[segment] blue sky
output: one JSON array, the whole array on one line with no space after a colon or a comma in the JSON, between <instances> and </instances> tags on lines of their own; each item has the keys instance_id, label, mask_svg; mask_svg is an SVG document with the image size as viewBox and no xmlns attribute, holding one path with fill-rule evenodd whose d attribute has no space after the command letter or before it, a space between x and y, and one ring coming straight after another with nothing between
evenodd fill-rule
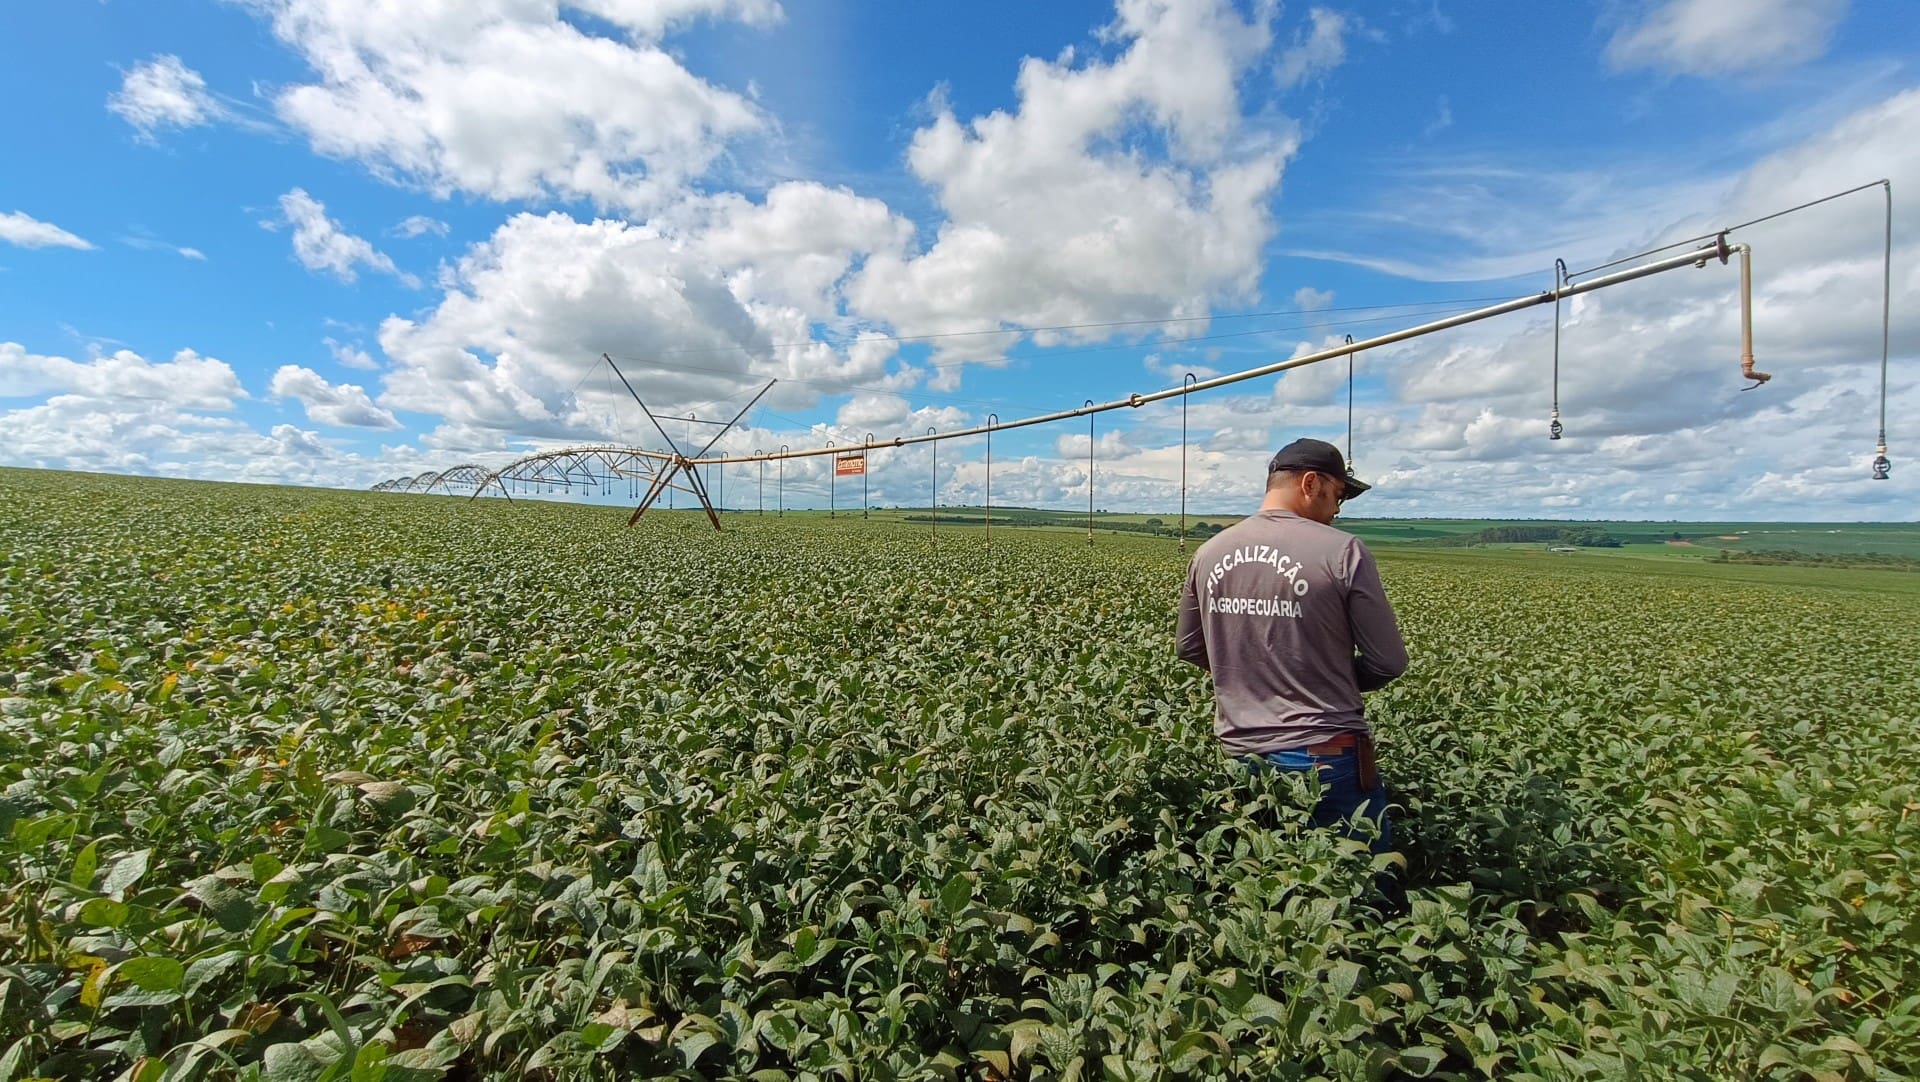
<instances>
[{"instance_id":1,"label":"blue sky","mask_svg":"<svg viewBox=\"0 0 1920 1082\"><path fill-rule=\"evenodd\" d=\"M0 182L0 464L344 486L568 444L661 442L597 358L610 352L659 413L730 416L769 378L782 381L721 448L735 452L968 427L1232 372L1549 286L1554 258L1578 268L1887 176L1896 193L1890 424L1894 481L1867 481L1877 424L1882 206L1876 191L1754 228L1757 354L1773 383L1742 392L1732 269L1684 270L1572 301L1562 324L1560 398L1569 438L1548 442L1553 323L1541 309L1363 354L1357 364L1355 466L1376 488L1356 515L1913 519L1916 488L1902 441L1917 404L1913 181L1920 179L1920 33L1906 5L1825 0L1657 0L1567 4L1396 2L1325 6L1202 2L843 4L757 0L19 2L0 14L0 138L11 152ZM1345 366L1335 362L1202 394L1188 404L1190 506L1217 514L1257 502L1266 454L1299 434L1347 443ZM1100 507L1164 511L1180 498L1180 409L1177 401L1098 417L1092 451ZM1071 508L1086 499L1088 439L1085 421L1003 433L994 445L994 501ZM935 461L919 446L874 454L875 502L925 503ZM986 477L978 439L942 445L937 465L942 502L978 502ZM825 461L786 467L792 505L825 505ZM754 470L735 469L733 504Z\"/></svg>"}]
</instances>

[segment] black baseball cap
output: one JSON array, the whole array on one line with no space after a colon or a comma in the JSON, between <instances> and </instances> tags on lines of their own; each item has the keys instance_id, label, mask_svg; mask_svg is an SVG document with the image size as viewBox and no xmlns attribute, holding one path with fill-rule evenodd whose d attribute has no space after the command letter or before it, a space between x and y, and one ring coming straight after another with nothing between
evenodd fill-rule
<instances>
[{"instance_id":1,"label":"black baseball cap","mask_svg":"<svg viewBox=\"0 0 1920 1082\"><path fill-rule=\"evenodd\" d=\"M1268 473L1284 471L1308 471L1321 473L1344 479L1345 485L1343 499L1352 499L1369 490L1371 486L1352 476L1338 447L1324 441L1308 438L1299 438L1280 449L1269 462Z\"/></svg>"}]
</instances>

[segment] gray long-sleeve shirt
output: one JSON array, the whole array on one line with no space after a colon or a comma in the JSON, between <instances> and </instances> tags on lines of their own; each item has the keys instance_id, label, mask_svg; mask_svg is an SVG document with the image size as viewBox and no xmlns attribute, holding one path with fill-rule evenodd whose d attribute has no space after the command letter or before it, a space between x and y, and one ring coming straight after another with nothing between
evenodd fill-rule
<instances>
[{"instance_id":1,"label":"gray long-sleeve shirt","mask_svg":"<svg viewBox=\"0 0 1920 1082\"><path fill-rule=\"evenodd\" d=\"M1198 549L1188 574L1179 607L1178 656L1212 672L1216 697L1215 732L1230 755L1261 754L1316 744L1342 732L1368 732L1360 696L1401 676L1408 664L1406 649L1371 554L1356 537L1286 511L1264 510L1221 532Z\"/></svg>"}]
</instances>

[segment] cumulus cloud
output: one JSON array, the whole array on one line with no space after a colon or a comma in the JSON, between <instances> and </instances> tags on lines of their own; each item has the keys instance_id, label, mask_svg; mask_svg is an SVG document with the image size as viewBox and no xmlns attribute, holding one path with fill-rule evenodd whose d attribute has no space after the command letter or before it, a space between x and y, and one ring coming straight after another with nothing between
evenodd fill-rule
<instances>
[{"instance_id":1,"label":"cumulus cloud","mask_svg":"<svg viewBox=\"0 0 1920 1082\"><path fill-rule=\"evenodd\" d=\"M0 342L0 382L17 398L68 392L83 398L126 402L156 401L187 409L225 410L247 396L232 368L222 361L183 348L171 360L155 363L127 349L85 361L29 353L20 343Z\"/></svg>"},{"instance_id":2,"label":"cumulus cloud","mask_svg":"<svg viewBox=\"0 0 1920 1082\"><path fill-rule=\"evenodd\" d=\"M402 426L391 412L375 405L362 387L352 384L333 385L312 370L300 366L286 365L277 370L271 381L270 392L275 398L290 398L301 402L309 419L322 425L378 429L396 429Z\"/></svg>"},{"instance_id":3,"label":"cumulus cloud","mask_svg":"<svg viewBox=\"0 0 1920 1082\"><path fill-rule=\"evenodd\" d=\"M357 281L356 268L363 266L395 277L410 287L417 288L420 284L417 278L398 269L390 258L376 249L370 242L343 229L338 221L327 216L325 206L301 188L293 188L279 199L282 215L278 223L292 227L294 254L301 264L309 269L328 273L345 283Z\"/></svg>"},{"instance_id":4,"label":"cumulus cloud","mask_svg":"<svg viewBox=\"0 0 1920 1082\"><path fill-rule=\"evenodd\" d=\"M167 128L188 128L206 124L227 116L229 111L207 91L205 79L197 72L185 66L177 56L162 54L138 65L125 73L121 88L108 99L108 108L135 128L142 139L151 139L156 131Z\"/></svg>"},{"instance_id":5,"label":"cumulus cloud","mask_svg":"<svg viewBox=\"0 0 1920 1082\"><path fill-rule=\"evenodd\" d=\"M809 405L820 396L870 384L905 386L911 375L886 372L898 343L856 333L842 349L814 338L815 322L831 317L836 302L826 295L868 244L897 242L901 227L878 204L815 184L777 187L760 206L729 200L700 212L707 231L676 235L657 225L608 220L581 222L561 213L516 215L450 267L448 292L438 306L420 318L391 317L380 328L381 347L394 362L382 400L393 407L440 414L453 423L547 437L646 438L651 432L627 392L599 360L609 352L651 408L676 415L699 405L720 413L772 378L783 380L765 405Z\"/></svg>"},{"instance_id":6,"label":"cumulus cloud","mask_svg":"<svg viewBox=\"0 0 1920 1082\"><path fill-rule=\"evenodd\" d=\"M378 364L365 350L356 344L344 343L328 336L323 341L335 361L345 367L362 370L377 370Z\"/></svg>"},{"instance_id":7,"label":"cumulus cloud","mask_svg":"<svg viewBox=\"0 0 1920 1082\"><path fill-rule=\"evenodd\" d=\"M1017 77L1018 109L962 120L946 107L914 136L908 166L931 189L945 217L928 249L916 254L871 256L848 289L850 309L911 334L1205 316L1215 301L1251 296L1273 226L1268 205L1298 138L1291 126L1255 127L1242 116L1236 82L1271 41L1265 8L1247 22L1222 2L1167 6L1138 0L1123 3L1102 37L1119 51L1113 58L1082 61L1070 50L1053 61L1026 59ZM994 358L1009 342L989 336L942 343L946 354ZM1037 335L1042 342L1104 339L1111 328ZM1164 156L1145 152L1141 132L1166 145ZM1203 321L1183 326L1199 334Z\"/></svg>"},{"instance_id":8,"label":"cumulus cloud","mask_svg":"<svg viewBox=\"0 0 1920 1082\"><path fill-rule=\"evenodd\" d=\"M48 247L65 247L90 251L95 247L84 239L53 224L36 219L22 212L0 213L0 240L17 246L33 248Z\"/></svg>"},{"instance_id":9,"label":"cumulus cloud","mask_svg":"<svg viewBox=\"0 0 1920 1082\"><path fill-rule=\"evenodd\" d=\"M1823 56L1849 5L1846 0L1664 0L1618 28L1606 46L1607 61L1617 70L1645 68L1675 74L1706 76L1731 75L1795 65Z\"/></svg>"},{"instance_id":10,"label":"cumulus cloud","mask_svg":"<svg viewBox=\"0 0 1920 1082\"><path fill-rule=\"evenodd\" d=\"M57 395L41 404L0 414L0 461L19 466L275 483L322 485L357 483L388 468L330 447L315 434L282 424L263 434L235 418L194 413L165 402L92 399L81 395Z\"/></svg>"},{"instance_id":11,"label":"cumulus cloud","mask_svg":"<svg viewBox=\"0 0 1920 1082\"><path fill-rule=\"evenodd\" d=\"M1346 15L1326 8L1316 7L1309 12L1309 25L1301 29L1294 43L1281 53L1275 68L1275 79L1283 89L1294 88L1314 79L1323 77L1344 62L1346 55L1345 36L1349 27Z\"/></svg>"},{"instance_id":12,"label":"cumulus cloud","mask_svg":"<svg viewBox=\"0 0 1920 1082\"><path fill-rule=\"evenodd\" d=\"M902 254L913 237L913 227L879 200L812 182L789 182L775 186L758 205L735 193L719 196L680 213L689 223L692 243L715 266L732 277L736 292L752 299L789 306L821 319L836 315L837 288L857 260L875 252Z\"/></svg>"},{"instance_id":13,"label":"cumulus cloud","mask_svg":"<svg viewBox=\"0 0 1920 1082\"><path fill-rule=\"evenodd\" d=\"M315 435L284 424L263 435L229 414L238 400L248 398L232 368L223 362L184 348L167 361L153 362L129 350L87 360L33 354L17 343L0 341L0 386L21 397L47 396L43 402L0 412L0 462L20 466L313 484L337 484L343 479L342 467L357 461L317 442Z\"/></svg>"},{"instance_id":14,"label":"cumulus cloud","mask_svg":"<svg viewBox=\"0 0 1920 1082\"><path fill-rule=\"evenodd\" d=\"M375 173L443 195L461 191L490 199L580 198L636 211L659 206L709 169L730 137L759 130L766 122L750 100L694 76L658 39L670 28L698 15L770 22L780 14L772 2L585 0L568 5L608 21L623 37L601 37L562 17L559 4L503 0L458 4L392 4L376 0L245 0L270 20L274 34L303 57L318 79L285 87L274 99L278 114L323 154L362 162Z\"/></svg>"}]
</instances>

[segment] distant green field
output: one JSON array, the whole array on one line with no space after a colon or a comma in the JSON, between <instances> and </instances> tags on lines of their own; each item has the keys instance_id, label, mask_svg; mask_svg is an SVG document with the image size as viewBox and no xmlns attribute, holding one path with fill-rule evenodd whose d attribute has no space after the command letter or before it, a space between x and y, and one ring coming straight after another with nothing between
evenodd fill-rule
<instances>
[{"instance_id":1,"label":"distant green field","mask_svg":"<svg viewBox=\"0 0 1920 1082\"><path fill-rule=\"evenodd\" d=\"M1337 525L1375 546L1428 543L1475 534L1491 528L1556 526L1600 530L1623 542L1622 548L1587 551L1617 557L1700 560L1714 558L1719 552L1786 552L1833 557L1875 554L1920 561L1920 523L1808 523L1678 522L1528 519L1388 519L1342 518ZM953 528L986 526L987 512L979 507L908 508L869 509L866 521ZM1086 530L1089 518L1085 511L997 507L990 510L993 527ZM1096 534L1161 532L1168 541L1178 541L1179 514L1096 512L1091 519ZM1188 534L1199 539L1240 519L1243 515L1188 514ZM833 518L862 518L860 508L841 508ZM787 517L829 517L826 511L789 511ZM1547 543L1532 543L1507 547L1546 551Z\"/></svg>"}]
</instances>

